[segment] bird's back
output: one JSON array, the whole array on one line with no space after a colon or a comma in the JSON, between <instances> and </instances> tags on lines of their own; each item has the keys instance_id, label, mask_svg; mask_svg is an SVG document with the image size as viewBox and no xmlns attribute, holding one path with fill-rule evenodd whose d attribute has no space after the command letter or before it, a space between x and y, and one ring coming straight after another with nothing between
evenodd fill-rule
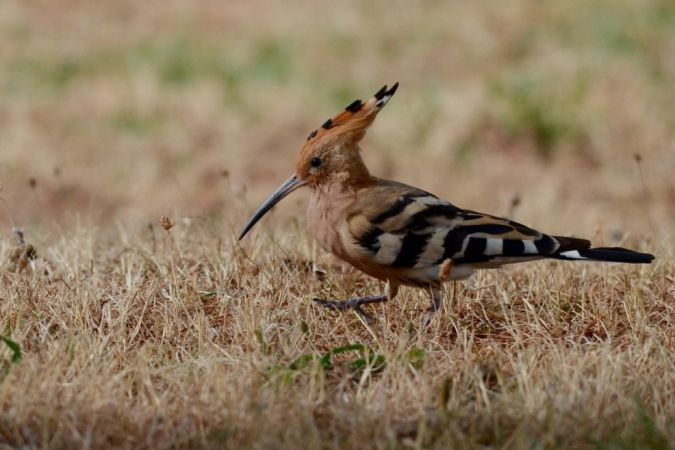
<instances>
[{"instance_id":1,"label":"bird's back","mask_svg":"<svg viewBox=\"0 0 675 450\"><path fill-rule=\"evenodd\" d=\"M453 270L446 276L450 279L465 278L471 274L474 268L498 267L504 264L542 258L555 253L564 245L572 249L589 248L590 242L580 239L568 238L564 241L509 220L459 208L425 191L398 182L373 178L374 182L355 191L352 202L343 209L336 235L340 242L340 250L333 253L369 274L381 279L394 279L406 285L437 285L441 282L440 267L448 259L452 260Z\"/></svg>"}]
</instances>

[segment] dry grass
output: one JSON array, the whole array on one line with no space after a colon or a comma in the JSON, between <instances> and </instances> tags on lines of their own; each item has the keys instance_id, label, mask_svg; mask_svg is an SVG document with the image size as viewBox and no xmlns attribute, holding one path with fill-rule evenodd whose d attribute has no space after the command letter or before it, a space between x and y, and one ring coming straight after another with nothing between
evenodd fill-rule
<instances>
[{"instance_id":1,"label":"dry grass","mask_svg":"<svg viewBox=\"0 0 675 450\"><path fill-rule=\"evenodd\" d=\"M662 449L673 437L674 346L672 254L665 253L657 264L644 268L542 264L482 275L457 287L438 320L426 331L421 328L421 314L428 300L419 291L407 290L396 304L376 309L382 322L369 329L356 316L335 314L313 307L312 295L339 297L377 291L377 284L349 271L343 273L321 258L317 270L306 258L309 246L304 238L281 237L275 246L265 239L244 250L218 238L218 229L199 222L180 222L171 229L131 237L122 232L103 238L99 232L81 229L55 242L34 262L35 270L2 274L1 305L4 325L25 353L20 364L11 364L0 385L0 436L11 445L121 447L213 446L242 447L296 446L317 447L467 446L492 445L516 448L534 445L587 447L649 445ZM368 349L335 355L332 366L321 357L348 344L361 344ZM330 271L328 278L316 270Z\"/></svg>"},{"instance_id":2,"label":"dry grass","mask_svg":"<svg viewBox=\"0 0 675 450\"><path fill-rule=\"evenodd\" d=\"M0 2L0 210L0 334L8 339L0 342L0 446L55 448L230 448L672 448L675 441L675 245L675 110L675 10L669 1L470 2L363 3L354 1L280 4L268 2L190 4L176 1L23 2ZM398 79L402 87L367 137L365 158L374 173L419 185L465 207L503 214L548 231L651 251L659 258L650 266L537 263L486 273L448 288L445 308L427 331L420 326L427 299L423 292L405 289L394 304L373 308L380 322L368 328L356 316L316 309L312 297L339 298L378 292L381 286L316 251L303 226L303 194L287 200L239 246L233 237L253 207L292 171L294 154L308 132L340 107ZM11 228L26 231L23 245Z\"/></svg>"}]
</instances>

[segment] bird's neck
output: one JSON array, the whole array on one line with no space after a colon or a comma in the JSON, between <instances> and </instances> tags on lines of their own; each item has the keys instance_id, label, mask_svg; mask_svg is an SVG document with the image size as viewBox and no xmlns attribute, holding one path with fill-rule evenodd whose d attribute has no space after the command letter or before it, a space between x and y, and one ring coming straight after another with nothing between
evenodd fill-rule
<instances>
[{"instance_id":1,"label":"bird's neck","mask_svg":"<svg viewBox=\"0 0 675 450\"><path fill-rule=\"evenodd\" d=\"M341 191L346 192L353 191L367 185L374 183L374 179L362 159L358 148L356 148L339 158L343 161L339 169L332 173L320 184L324 185L318 187L325 191L337 192Z\"/></svg>"},{"instance_id":2,"label":"bird's neck","mask_svg":"<svg viewBox=\"0 0 675 450\"><path fill-rule=\"evenodd\" d=\"M308 223L310 231L325 250L342 256L344 252L339 236L340 230L340 224L344 219L344 213L356 199L358 190L378 182L371 176L361 157L357 148L356 150L345 154L338 161L342 160L342 164L337 164L334 171L318 184L312 186L312 193L308 209Z\"/></svg>"},{"instance_id":3,"label":"bird's neck","mask_svg":"<svg viewBox=\"0 0 675 450\"><path fill-rule=\"evenodd\" d=\"M345 220L344 212L353 204L357 197L357 191L369 183L374 182L364 165L364 170L359 177L354 177L354 172L344 172L338 173L318 185L313 186L307 213L308 223L310 232L323 249L337 255L344 255L344 249L340 237L341 223Z\"/></svg>"}]
</instances>

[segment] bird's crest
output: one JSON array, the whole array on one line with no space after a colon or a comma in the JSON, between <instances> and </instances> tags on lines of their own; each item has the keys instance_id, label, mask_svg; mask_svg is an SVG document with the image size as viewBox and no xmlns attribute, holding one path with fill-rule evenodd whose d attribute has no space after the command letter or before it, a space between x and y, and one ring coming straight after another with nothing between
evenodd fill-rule
<instances>
[{"instance_id":1,"label":"bird's crest","mask_svg":"<svg viewBox=\"0 0 675 450\"><path fill-rule=\"evenodd\" d=\"M360 99L354 101L337 114L324 122L321 127L311 132L308 137L305 147L335 140L342 140L348 143L354 144L361 140L365 134L366 130L374 120L379 111L384 107L394 94L398 87L398 81L389 89L386 84L376 94L364 103Z\"/></svg>"}]
</instances>

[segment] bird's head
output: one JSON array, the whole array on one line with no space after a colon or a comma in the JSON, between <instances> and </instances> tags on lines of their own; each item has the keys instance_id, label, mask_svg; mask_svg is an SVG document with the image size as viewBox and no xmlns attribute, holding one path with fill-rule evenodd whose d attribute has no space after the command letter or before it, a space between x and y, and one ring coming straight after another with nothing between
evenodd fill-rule
<instances>
[{"instance_id":1,"label":"bird's head","mask_svg":"<svg viewBox=\"0 0 675 450\"><path fill-rule=\"evenodd\" d=\"M316 187L329 182L356 182L370 176L360 157L358 144L381 109L387 104L398 88L398 82L390 88L384 86L375 95L365 102L357 99L333 117L328 119L317 129L310 133L298 156L295 173L280 186L258 209L249 220L240 234L239 239L243 238L254 225L277 203L292 192L303 186Z\"/></svg>"}]
</instances>

